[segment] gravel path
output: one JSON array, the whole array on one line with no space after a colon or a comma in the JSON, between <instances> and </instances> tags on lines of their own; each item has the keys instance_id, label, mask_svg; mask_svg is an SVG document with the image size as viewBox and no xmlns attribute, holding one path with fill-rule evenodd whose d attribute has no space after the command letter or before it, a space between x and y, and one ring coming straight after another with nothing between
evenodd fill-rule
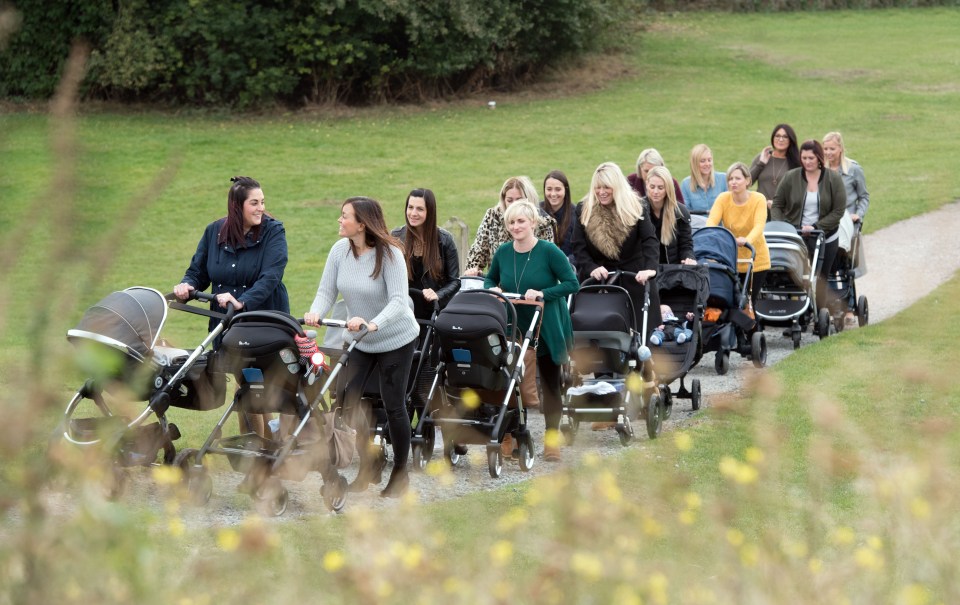
<instances>
[{"instance_id":1,"label":"gravel path","mask_svg":"<svg viewBox=\"0 0 960 605\"><path fill-rule=\"evenodd\" d=\"M960 256L948 225L960 225L960 203L955 202L931 213L910 219L866 236L864 242L869 272L857 281L858 292L869 297L871 324L885 319L905 308L951 277L960 267ZM419 473L411 473L411 486L422 502L447 500L477 491L520 482L552 472L589 452L603 456L616 455L624 451L614 430L592 432L588 423L583 423L574 446L563 449L564 463L545 463L539 450L534 468L529 472L521 472L516 463L505 464L501 479L489 478L485 452L483 446L471 446L469 454L453 472L454 480L446 481ZM236 524L243 520L253 509L251 499L234 491L242 477L235 472L214 472L213 496L206 507L194 509L188 517L191 523L200 526ZM729 375L717 376L713 367L713 353L708 353L688 375L688 379L700 378L706 408L717 395L739 392L748 373L757 371L749 360L733 353ZM318 474L313 473L303 482L284 482L290 493L287 512L275 522L329 514L319 497L320 481ZM161 508L165 491L153 484L148 472L135 469L124 498L146 500ZM379 488L371 487L366 493L349 495L346 509L395 507L398 502L378 498ZM768 364L775 364L793 351L790 339L782 337L779 330L768 329ZM669 438L669 433L687 422L693 415L689 400L677 400L672 416L665 424L662 438ZM536 442L541 449L544 426L542 414L531 412L529 422ZM629 447L644 449L653 447L641 422L635 426L638 439ZM69 508L74 496L62 492L51 495L51 505ZM818 339L808 332L803 335L801 346L813 345ZM356 465L343 473L352 478L356 472ZM435 457L442 457L439 438ZM671 387L675 392L679 386L676 381Z\"/></svg>"}]
</instances>

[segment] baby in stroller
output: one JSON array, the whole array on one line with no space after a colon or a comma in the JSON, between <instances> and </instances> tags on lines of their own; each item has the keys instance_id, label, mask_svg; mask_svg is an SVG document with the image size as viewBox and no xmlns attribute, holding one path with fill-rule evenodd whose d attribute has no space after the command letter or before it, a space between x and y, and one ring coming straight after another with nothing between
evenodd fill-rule
<instances>
[{"instance_id":1,"label":"baby in stroller","mask_svg":"<svg viewBox=\"0 0 960 605\"><path fill-rule=\"evenodd\" d=\"M663 323L656 328L649 339L651 344L655 346L660 346L663 342L671 339L680 344L687 342L691 339L693 332L688 326L694 319L694 315L691 311L686 313L683 321L675 315L669 305L661 304L660 307Z\"/></svg>"}]
</instances>

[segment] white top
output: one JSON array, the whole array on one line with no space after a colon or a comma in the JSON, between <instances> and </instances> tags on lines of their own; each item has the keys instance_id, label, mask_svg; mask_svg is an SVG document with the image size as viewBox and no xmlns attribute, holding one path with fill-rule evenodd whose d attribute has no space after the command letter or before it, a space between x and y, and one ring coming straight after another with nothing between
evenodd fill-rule
<instances>
[{"instance_id":1,"label":"white top","mask_svg":"<svg viewBox=\"0 0 960 605\"><path fill-rule=\"evenodd\" d=\"M819 219L819 191L807 191L806 194L802 216L802 220L801 225L815 225Z\"/></svg>"}]
</instances>

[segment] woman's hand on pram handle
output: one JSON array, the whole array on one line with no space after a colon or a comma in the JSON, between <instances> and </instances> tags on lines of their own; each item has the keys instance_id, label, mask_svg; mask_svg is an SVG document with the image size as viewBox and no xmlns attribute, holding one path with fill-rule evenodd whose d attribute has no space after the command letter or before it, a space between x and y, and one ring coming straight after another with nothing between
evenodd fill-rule
<instances>
[{"instance_id":1,"label":"woman's hand on pram handle","mask_svg":"<svg viewBox=\"0 0 960 605\"><path fill-rule=\"evenodd\" d=\"M604 266L600 266L590 272L590 276L594 279L600 282L608 278L609 272Z\"/></svg>"},{"instance_id":2,"label":"woman's hand on pram handle","mask_svg":"<svg viewBox=\"0 0 960 605\"><path fill-rule=\"evenodd\" d=\"M234 309L238 311L243 308L243 303L239 301L230 293L223 293L215 295L215 297L220 307L226 308L230 305L232 305Z\"/></svg>"},{"instance_id":3,"label":"woman's hand on pram handle","mask_svg":"<svg viewBox=\"0 0 960 605\"><path fill-rule=\"evenodd\" d=\"M535 301L543 299L543 293L544 292L532 289L528 289L524 295L524 299L528 301Z\"/></svg>"},{"instance_id":4,"label":"woman's hand on pram handle","mask_svg":"<svg viewBox=\"0 0 960 605\"><path fill-rule=\"evenodd\" d=\"M650 279L656 275L656 270L643 270L636 272L635 277L636 281L641 284L646 284L648 281Z\"/></svg>"},{"instance_id":5,"label":"woman's hand on pram handle","mask_svg":"<svg viewBox=\"0 0 960 605\"><path fill-rule=\"evenodd\" d=\"M352 317L346 323L346 329L351 332L359 332L365 328L368 332L373 332L377 331L378 327L375 323L369 322L360 317Z\"/></svg>"},{"instance_id":6,"label":"woman's hand on pram handle","mask_svg":"<svg viewBox=\"0 0 960 605\"><path fill-rule=\"evenodd\" d=\"M321 319L318 313L305 313L303 317L299 321L301 324L315 327L323 326L343 329L346 328L346 320L325 319Z\"/></svg>"},{"instance_id":7,"label":"woman's hand on pram handle","mask_svg":"<svg viewBox=\"0 0 960 605\"><path fill-rule=\"evenodd\" d=\"M180 283L173 288L173 293L176 298L182 302L189 300L193 297L192 295L195 291L194 286L186 283Z\"/></svg>"}]
</instances>

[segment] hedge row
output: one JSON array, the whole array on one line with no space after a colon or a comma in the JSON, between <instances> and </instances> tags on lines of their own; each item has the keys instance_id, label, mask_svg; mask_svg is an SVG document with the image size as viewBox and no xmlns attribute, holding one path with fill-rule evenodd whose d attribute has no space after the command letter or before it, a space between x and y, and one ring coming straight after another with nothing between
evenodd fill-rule
<instances>
[{"instance_id":1,"label":"hedge row","mask_svg":"<svg viewBox=\"0 0 960 605\"><path fill-rule=\"evenodd\" d=\"M626 22L637 1L616 0L262 0L256 3L232 0L18 0L19 27L0 56L0 98L44 99L52 95L70 44L81 39L92 49L83 91L85 98L249 107L278 102L292 104L336 102L357 103L416 100L503 85L525 79L544 67L596 49L598 43L617 44L623 40Z\"/></svg>"}]
</instances>

